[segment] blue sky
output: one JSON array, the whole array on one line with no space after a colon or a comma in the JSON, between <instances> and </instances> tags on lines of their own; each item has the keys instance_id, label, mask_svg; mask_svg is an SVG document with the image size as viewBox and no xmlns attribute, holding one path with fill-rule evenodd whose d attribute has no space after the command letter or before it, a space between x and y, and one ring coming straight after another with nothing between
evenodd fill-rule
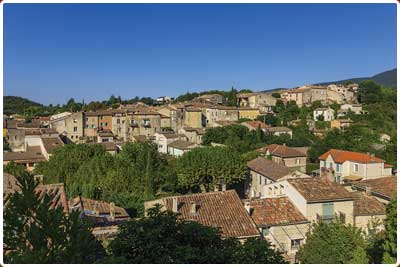
<instances>
[{"instance_id":1,"label":"blue sky","mask_svg":"<svg viewBox=\"0 0 400 267\"><path fill-rule=\"evenodd\" d=\"M132 98L137 95L154 97L164 95L176 96L182 93L212 89L226 90L231 88L261 90L279 87L292 87L305 84L355 77L369 76L396 67L396 4L391 4L4 4L4 94L22 96L46 104L64 103L72 96L78 101L107 100L111 94L125 98Z\"/></svg>"}]
</instances>

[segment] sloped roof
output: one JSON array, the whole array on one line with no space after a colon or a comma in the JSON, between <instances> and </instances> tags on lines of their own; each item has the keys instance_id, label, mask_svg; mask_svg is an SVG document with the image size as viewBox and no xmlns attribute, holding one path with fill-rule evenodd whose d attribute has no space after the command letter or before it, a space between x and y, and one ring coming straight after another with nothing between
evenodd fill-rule
<instances>
[{"instance_id":1,"label":"sloped roof","mask_svg":"<svg viewBox=\"0 0 400 267\"><path fill-rule=\"evenodd\" d=\"M291 169L283 165L274 162L263 157L259 157L257 158L252 160L248 162L247 161L247 166L252 170L258 173L275 181L276 181L285 176L291 173L292 171Z\"/></svg>"},{"instance_id":2,"label":"sloped roof","mask_svg":"<svg viewBox=\"0 0 400 267\"><path fill-rule=\"evenodd\" d=\"M389 176L391 177L387 177L372 179L365 180L357 182L354 182L353 185L357 186L365 190L366 187L370 187L372 193L375 193L386 196L388 198L392 198L396 196L397 190L397 177L395 176Z\"/></svg>"},{"instance_id":3,"label":"sloped roof","mask_svg":"<svg viewBox=\"0 0 400 267\"><path fill-rule=\"evenodd\" d=\"M276 156L282 157L283 158L302 157L306 157L307 155L294 148L289 147L285 145L272 144L261 149L266 152L269 151L270 154Z\"/></svg>"},{"instance_id":4,"label":"sloped roof","mask_svg":"<svg viewBox=\"0 0 400 267\"><path fill-rule=\"evenodd\" d=\"M39 199L43 199L46 194L52 197L52 200L50 208L62 207L64 212L68 213L69 209L64 184L59 184L54 184L38 185L35 190L39 195ZM3 204L4 206L8 205L9 198L11 194L15 192L19 192L20 190L16 177L8 173L4 173L3 178Z\"/></svg>"},{"instance_id":5,"label":"sloped roof","mask_svg":"<svg viewBox=\"0 0 400 267\"><path fill-rule=\"evenodd\" d=\"M262 122L258 121L247 121L240 124L244 125L248 125L253 128L258 128L260 126L261 129L266 129L270 127L272 127Z\"/></svg>"},{"instance_id":6,"label":"sloped roof","mask_svg":"<svg viewBox=\"0 0 400 267\"><path fill-rule=\"evenodd\" d=\"M89 216L100 217L106 217L107 219L111 219L110 216L111 216L110 211L111 203L99 200L95 200L79 196L69 199L69 204L71 208L77 210L84 211L85 215ZM115 216L115 220L120 220L129 219L130 217L124 208L114 205ZM98 215L96 215L96 210L98 211Z\"/></svg>"},{"instance_id":7,"label":"sloped roof","mask_svg":"<svg viewBox=\"0 0 400 267\"><path fill-rule=\"evenodd\" d=\"M332 182L327 179L319 177L314 177L312 178L288 179L287 181L305 198L307 202L311 203L312 202L336 201L343 200L353 200L353 195L349 192L342 186L336 183Z\"/></svg>"},{"instance_id":8,"label":"sloped roof","mask_svg":"<svg viewBox=\"0 0 400 267\"><path fill-rule=\"evenodd\" d=\"M3 161L13 161L22 163L23 162L39 162L44 161L46 160L42 153L41 152L40 146L31 146L30 148L29 146L25 152L3 152Z\"/></svg>"},{"instance_id":9,"label":"sloped roof","mask_svg":"<svg viewBox=\"0 0 400 267\"><path fill-rule=\"evenodd\" d=\"M47 152L47 153L52 154L55 148L59 147L64 146L64 144L60 137L56 136L58 137L47 137L43 138L43 136L41 139L44 147Z\"/></svg>"},{"instance_id":10,"label":"sloped roof","mask_svg":"<svg viewBox=\"0 0 400 267\"><path fill-rule=\"evenodd\" d=\"M223 191L177 196L176 195L178 206L178 218L191 221L196 221L204 225L221 229L221 235L224 237L234 237L238 238L242 237L259 236L259 232L257 229L255 224L246 210L243 205L235 190L229 190L227 191ZM168 197L163 199L162 200L163 204L168 210L172 210L173 201L173 197ZM197 207L197 213L190 213L192 203L195 203Z\"/></svg>"},{"instance_id":11,"label":"sloped roof","mask_svg":"<svg viewBox=\"0 0 400 267\"><path fill-rule=\"evenodd\" d=\"M362 153L350 151L340 150L334 149L329 150L319 157L319 160L326 160L330 154L335 163L342 163L346 161L350 161L362 163L381 163L385 162L385 161L369 154Z\"/></svg>"},{"instance_id":12,"label":"sloped roof","mask_svg":"<svg viewBox=\"0 0 400 267\"><path fill-rule=\"evenodd\" d=\"M374 197L366 195L365 193L359 192L353 192L354 202L354 215L356 216L369 215L382 215L386 213L385 205Z\"/></svg>"},{"instance_id":13,"label":"sloped roof","mask_svg":"<svg viewBox=\"0 0 400 267\"><path fill-rule=\"evenodd\" d=\"M291 224L309 222L304 216L289 199L288 197L280 197L276 198L269 198L250 200L250 208L252 209L251 216L258 227L265 226L269 226Z\"/></svg>"},{"instance_id":14,"label":"sloped roof","mask_svg":"<svg viewBox=\"0 0 400 267\"><path fill-rule=\"evenodd\" d=\"M187 150L195 146L195 144L184 140L177 140L172 142L167 146L170 147L175 148L183 150Z\"/></svg>"},{"instance_id":15,"label":"sloped roof","mask_svg":"<svg viewBox=\"0 0 400 267\"><path fill-rule=\"evenodd\" d=\"M291 132L292 130L290 128L286 127L268 127L266 130L269 132Z\"/></svg>"}]
</instances>

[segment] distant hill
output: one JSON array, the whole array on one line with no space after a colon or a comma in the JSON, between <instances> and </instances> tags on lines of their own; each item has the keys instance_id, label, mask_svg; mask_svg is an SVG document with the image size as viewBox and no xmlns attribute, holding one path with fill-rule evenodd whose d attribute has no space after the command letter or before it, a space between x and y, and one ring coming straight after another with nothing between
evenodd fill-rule
<instances>
[{"instance_id":1,"label":"distant hill","mask_svg":"<svg viewBox=\"0 0 400 267\"><path fill-rule=\"evenodd\" d=\"M397 88L397 68L395 68L395 69L383 72L370 77L352 78L348 79L329 82L316 83L313 85L321 85L338 84L342 84L348 82L360 83L361 82L365 80L372 80L376 83L383 86L388 87ZM272 93L275 91L280 91L290 89L288 88L276 88L272 89L268 89L260 92L267 92Z\"/></svg>"},{"instance_id":2,"label":"distant hill","mask_svg":"<svg viewBox=\"0 0 400 267\"><path fill-rule=\"evenodd\" d=\"M22 114L24 113L24 109L31 107L42 107L42 105L38 103L25 98L20 97L16 96L4 96L3 99L3 103L4 107L3 109L3 113L8 115L17 113L18 114Z\"/></svg>"},{"instance_id":3,"label":"distant hill","mask_svg":"<svg viewBox=\"0 0 400 267\"><path fill-rule=\"evenodd\" d=\"M339 83L352 82L359 83L365 80L372 80L376 83L383 86L388 87L397 88L397 68L395 68L395 69L383 72L370 77L355 78L351 78L349 79L330 82L317 83L317 84L322 85L327 85L336 83L341 84Z\"/></svg>"}]
</instances>

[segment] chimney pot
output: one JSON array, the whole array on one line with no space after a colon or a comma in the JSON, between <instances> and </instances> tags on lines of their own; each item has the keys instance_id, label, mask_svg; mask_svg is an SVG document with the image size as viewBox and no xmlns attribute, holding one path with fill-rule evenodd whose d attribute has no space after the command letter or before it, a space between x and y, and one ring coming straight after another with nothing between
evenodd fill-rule
<instances>
[{"instance_id":1,"label":"chimney pot","mask_svg":"<svg viewBox=\"0 0 400 267\"><path fill-rule=\"evenodd\" d=\"M192 214L196 214L197 212L197 207L196 202L192 201L191 203L190 201L190 213Z\"/></svg>"},{"instance_id":2,"label":"chimney pot","mask_svg":"<svg viewBox=\"0 0 400 267\"><path fill-rule=\"evenodd\" d=\"M110 205L110 217L113 222L115 219L115 206L114 202L111 202Z\"/></svg>"},{"instance_id":3,"label":"chimney pot","mask_svg":"<svg viewBox=\"0 0 400 267\"><path fill-rule=\"evenodd\" d=\"M178 204L177 197L173 197L172 200L173 204L172 202L172 211L173 213L177 213L178 211Z\"/></svg>"},{"instance_id":4,"label":"chimney pot","mask_svg":"<svg viewBox=\"0 0 400 267\"><path fill-rule=\"evenodd\" d=\"M226 184L224 183L222 183L222 191L226 191Z\"/></svg>"},{"instance_id":5,"label":"chimney pot","mask_svg":"<svg viewBox=\"0 0 400 267\"><path fill-rule=\"evenodd\" d=\"M367 195L371 195L371 187L370 186L366 186L365 189Z\"/></svg>"}]
</instances>

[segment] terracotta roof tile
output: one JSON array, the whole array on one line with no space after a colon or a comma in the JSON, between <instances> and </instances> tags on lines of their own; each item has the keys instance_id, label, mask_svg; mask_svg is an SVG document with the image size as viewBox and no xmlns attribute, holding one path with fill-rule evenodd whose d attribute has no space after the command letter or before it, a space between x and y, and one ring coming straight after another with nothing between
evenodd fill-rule
<instances>
[{"instance_id":1,"label":"terracotta roof tile","mask_svg":"<svg viewBox=\"0 0 400 267\"><path fill-rule=\"evenodd\" d=\"M317 202L341 200L353 200L353 195L349 192L342 186L336 183L332 182L327 179L319 177L315 177L311 178L289 179L287 181L305 198L307 202Z\"/></svg>"},{"instance_id":2,"label":"terracotta roof tile","mask_svg":"<svg viewBox=\"0 0 400 267\"><path fill-rule=\"evenodd\" d=\"M248 162L247 161L247 166L252 170L258 173L275 181L276 181L285 176L291 173L292 171L291 169L283 165L279 164L267 159L262 157L259 157L255 159Z\"/></svg>"},{"instance_id":3,"label":"terracotta roof tile","mask_svg":"<svg viewBox=\"0 0 400 267\"><path fill-rule=\"evenodd\" d=\"M235 190L227 190L229 191L224 191L204 193L188 195L176 196L179 208L178 218L185 220L191 220L207 226L220 228L222 237L234 237L239 238L243 237L258 236L260 235L255 224L246 210L243 205ZM164 205L168 210L172 210L173 197L162 198ZM191 213L191 208L192 202L196 204L197 209L197 213Z\"/></svg>"},{"instance_id":4,"label":"terracotta roof tile","mask_svg":"<svg viewBox=\"0 0 400 267\"><path fill-rule=\"evenodd\" d=\"M260 151L266 153L268 150L271 155L285 158L300 157L307 157L307 155L294 148L286 146L286 145L271 144L271 145L261 148Z\"/></svg>"},{"instance_id":5,"label":"terracotta roof tile","mask_svg":"<svg viewBox=\"0 0 400 267\"><path fill-rule=\"evenodd\" d=\"M365 180L358 182L354 182L353 185L360 187L365 190L365 189L368 185L371 189L371 192L383 195L389 198L395 197L395 196L397 192L397 177L395 176L389 176L391 177L387 177L372 179Z\"/></svg>"},{"instance_id":6,"label":"terracotta roof tile","mask_svg":"<svg viewBox=\"0 0 400 267\"><path fill-rule=\"evenodd\" d=\"M365 193L359 192L353 192L354 202L354 214L355 216L368 215L381 215L386 213L385 206L385 205L374 197L366 195Z\"/></svg>"},{"instance_id":7,"label":"terracotta roof tile","mask_svg":"<svg viewBox=\"0 0 400 267\"><path fill-rule=\"evenodd\" d=\"M243 124L244 124L248 125L253 128L258 128L260 126L261 129L266 129L272 127L262 122L258 121L247 121L242 123Z\"/></svg>"},{"instance_id":8,"label":"terracotta roof tile","mask_svg":"<svg viewBox=\"0 0 400 267\"><path fill-rule=\"evenodd\" d=\"M44 185L38 185L35 190L41 200L46 194L52 197L51 204L50 208L62 207L64 212L68 213L69 209L65 189L63 184L48 184ZM20 191L20 188L16 179L15 176L5 173L4 172L3 179L3 204L4 206L8 205L9 198L12 193Z\"/></svg>"},{"instance_id":9,"label":"terracotta roof tile","mask_svg":"<svg viewBox=\"0 0 400 267\"><path fill-rule=\"evenodd\" d=\"M251 216L258 227L265 226L269 226L289 224L304 222L307 222L307 220L304 216L289 199L288 197L280 197L278 198L270 198L258 199L250 201L250 208L252 209Z\"/></svg>"},{"instance_id":10,"label":"terracotta roof tile","mask_svg":"<svg viewBox=\"0 0 400 267\"><path fill-rule=\"evenodd\" d=\"M183 140L177 140L172 142L167 146L170 147L175 148L183 150L187 150L196 146L196 144Z\"/></svg>"},{"instance_id":11,"label":"terracotta roof tile","mask_svg":"<svg viewBox=\"0 0 400 267\"><path fill-rule=\"evenodd\" d=\"M340 150L335 149L331 149L319 157L320 160L326 160L330 154L336 163L342 163L346 161L350 161L362 163L381 163L385 162L385 161L369 154L362 153L350 151Z\"/></svg>"}]
</instances>

